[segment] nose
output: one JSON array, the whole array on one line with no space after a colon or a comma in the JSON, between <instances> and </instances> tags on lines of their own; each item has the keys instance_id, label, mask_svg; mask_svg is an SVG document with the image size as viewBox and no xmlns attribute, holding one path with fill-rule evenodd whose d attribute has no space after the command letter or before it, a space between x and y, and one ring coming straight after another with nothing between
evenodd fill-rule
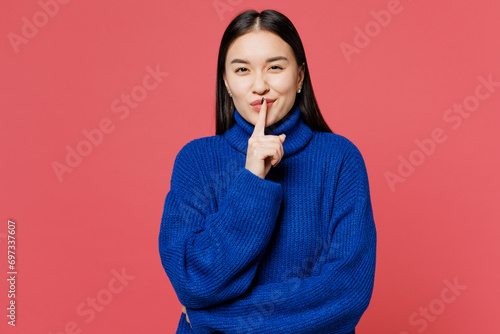
<instances>
[{"instance_id":1,"label":"nose","mask_svg":"<svg viewBox=\"0 0 500 334\"><path fill-rule=\"evenodd\" d=\"M266 80L265 75L260 72L256 72L254 76L254 79L252 87L252 91L253 93L258 95L262 95L268 92L269 88L269 87Z\"/></svg>"}]
</instances>

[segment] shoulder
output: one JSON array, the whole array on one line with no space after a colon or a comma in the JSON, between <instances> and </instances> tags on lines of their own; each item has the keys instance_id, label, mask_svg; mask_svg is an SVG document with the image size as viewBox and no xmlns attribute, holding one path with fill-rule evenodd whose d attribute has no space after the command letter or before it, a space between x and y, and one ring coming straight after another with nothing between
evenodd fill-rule
<instances>
[{"instance_id":1,"label":"shoulder","mask_svg":"<svg viewBox=\"0 0 500 334\"><path fill-rule=\"evenodd\" d=\"M217 135L213 136L209 136L193 139L187 142L179 151L177 155L176 159L183 160L188 160L193 159L197 160L204 155L211 151L215 150L220 149L220 144L223 139L221 135Z\"/></svg>"},{"instance_id":2,"label":"shoulder","mask_svg":"<svg viewBox=\"0 0 500 334\"><path fill-rule=\"evenodd\" d=\"M174 163L173 172L182 171L193 174L193 175L199 171L199 167L204 165L204 161L207 156L220 149L221 136L219 134L215 136L210 136L193 139L184 144L177 153Z\"/></svg>"},{"instance_id":3,"label":"shoulder","mask_svg":"<svg viewBox=\"0 0 500 334\"><path fill-rule=\"evenodd\" d=\"M341 161L348 159L359 159L363 160L362 155L360 151L356 145L349 139L345 136L333 133L325 132L313 131L313 143L317 148L321 150L324 156L330 157L336 160Z\"/></svg>"},{"instance_id":4,"label":"shoulder","mask_svg":"<svg viewBox=\"0 0 500 334\"><path fill-rule=\"evenodd\" d=\"M172 184L177 183L193 184L199 181L201 176L200 172L209 167L206 162L207 156L212 154L211 150L217 150L220 146L221 137L218 135L216 136L210 136L193 139L184 144L178 152L174 161L172 173Z\"/></svg>"},{"instance_id":5,"label":"shoulder","mask_svg":"<svg viewBox=\"0 0 500 334\"><path fill-rule=\"evenodd\" d=\"M349 139L344 136L336 134L320 132L315 132L315 137L322 149L327 160L328 170L331 176L338 181L336 191L344 191L340 189L347 189L348 192L356 193L360 196L369 197L369 185L367 169L363 156L357 146Z\"/></svg>"}]
</instances>

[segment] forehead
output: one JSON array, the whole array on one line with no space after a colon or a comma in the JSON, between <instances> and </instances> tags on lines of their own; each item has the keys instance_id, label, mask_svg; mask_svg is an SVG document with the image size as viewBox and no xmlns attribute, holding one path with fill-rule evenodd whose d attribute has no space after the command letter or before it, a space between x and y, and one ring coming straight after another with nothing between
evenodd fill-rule
<instances>
[{"instance_id":1,"label":"forehead","mask_svg":"<svg viewBox=\"0 0 500 334\"><path fill-rule=\"evenodd\" d=\"M235 58L245 59L251 62L265 61L269 57L282 55L287 57L290 61L294 59L293 55L293 51L287 43L277 35L268 31L260 30L258 31L252 31L239 37L235 40L233 42L229 48L226 58L226 62L229 62Z\"/></svg>"}]
</instances>

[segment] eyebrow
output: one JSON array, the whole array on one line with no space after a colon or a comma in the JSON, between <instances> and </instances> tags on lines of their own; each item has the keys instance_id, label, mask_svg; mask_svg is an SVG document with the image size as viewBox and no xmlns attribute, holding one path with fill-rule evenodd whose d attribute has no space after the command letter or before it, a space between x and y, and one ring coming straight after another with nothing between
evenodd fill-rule
<instances>
[{"instance_id":1,"label":"eyebrow","mask_svg":"<svg viewBox=\"0 0 500 334\"><path fill-rule=\"evenodd\" d=\"M267 63L273 62L279 60L284 60L288 62L288 60L286 57L282 56L279 56L275 57L269 58L266 60L266 64ZM231 60L231 64L236 63L250 64L249 63L249 61L242 59L236 59L238 58Z\"/></svg>"}]
</instances>

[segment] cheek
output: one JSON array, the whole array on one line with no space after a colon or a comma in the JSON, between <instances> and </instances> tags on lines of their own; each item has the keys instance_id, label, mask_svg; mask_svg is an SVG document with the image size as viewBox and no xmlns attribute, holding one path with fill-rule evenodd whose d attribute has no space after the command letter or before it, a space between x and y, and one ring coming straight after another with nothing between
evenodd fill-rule
<instances>
[{"instance_id":1,"label":"cheek","mask_svg":"<svg viewBox=\"0 0 500 334\"><path fill-rule=\"evenodd\" d=\"M281 94L291 94L291 92L295 92L295 84L296 80L297 79L292 76L284 76L280 77L277 77L273 79L272 85L273 89L280 93Z\"/></svg>"},{"instance_id":2,"label":"cheek","mask_svg":"<svg viewBox=\"0 0 500 334\"><path fill-rule=\"evenodd\" d=\"M251 86L251 84L250 80L245 80L244 78L240 78L240 80L234 80L230 83L230 87L232 88L233 95L243 96L248 94L248 92Z\"/></svg>"}]
</instances>

